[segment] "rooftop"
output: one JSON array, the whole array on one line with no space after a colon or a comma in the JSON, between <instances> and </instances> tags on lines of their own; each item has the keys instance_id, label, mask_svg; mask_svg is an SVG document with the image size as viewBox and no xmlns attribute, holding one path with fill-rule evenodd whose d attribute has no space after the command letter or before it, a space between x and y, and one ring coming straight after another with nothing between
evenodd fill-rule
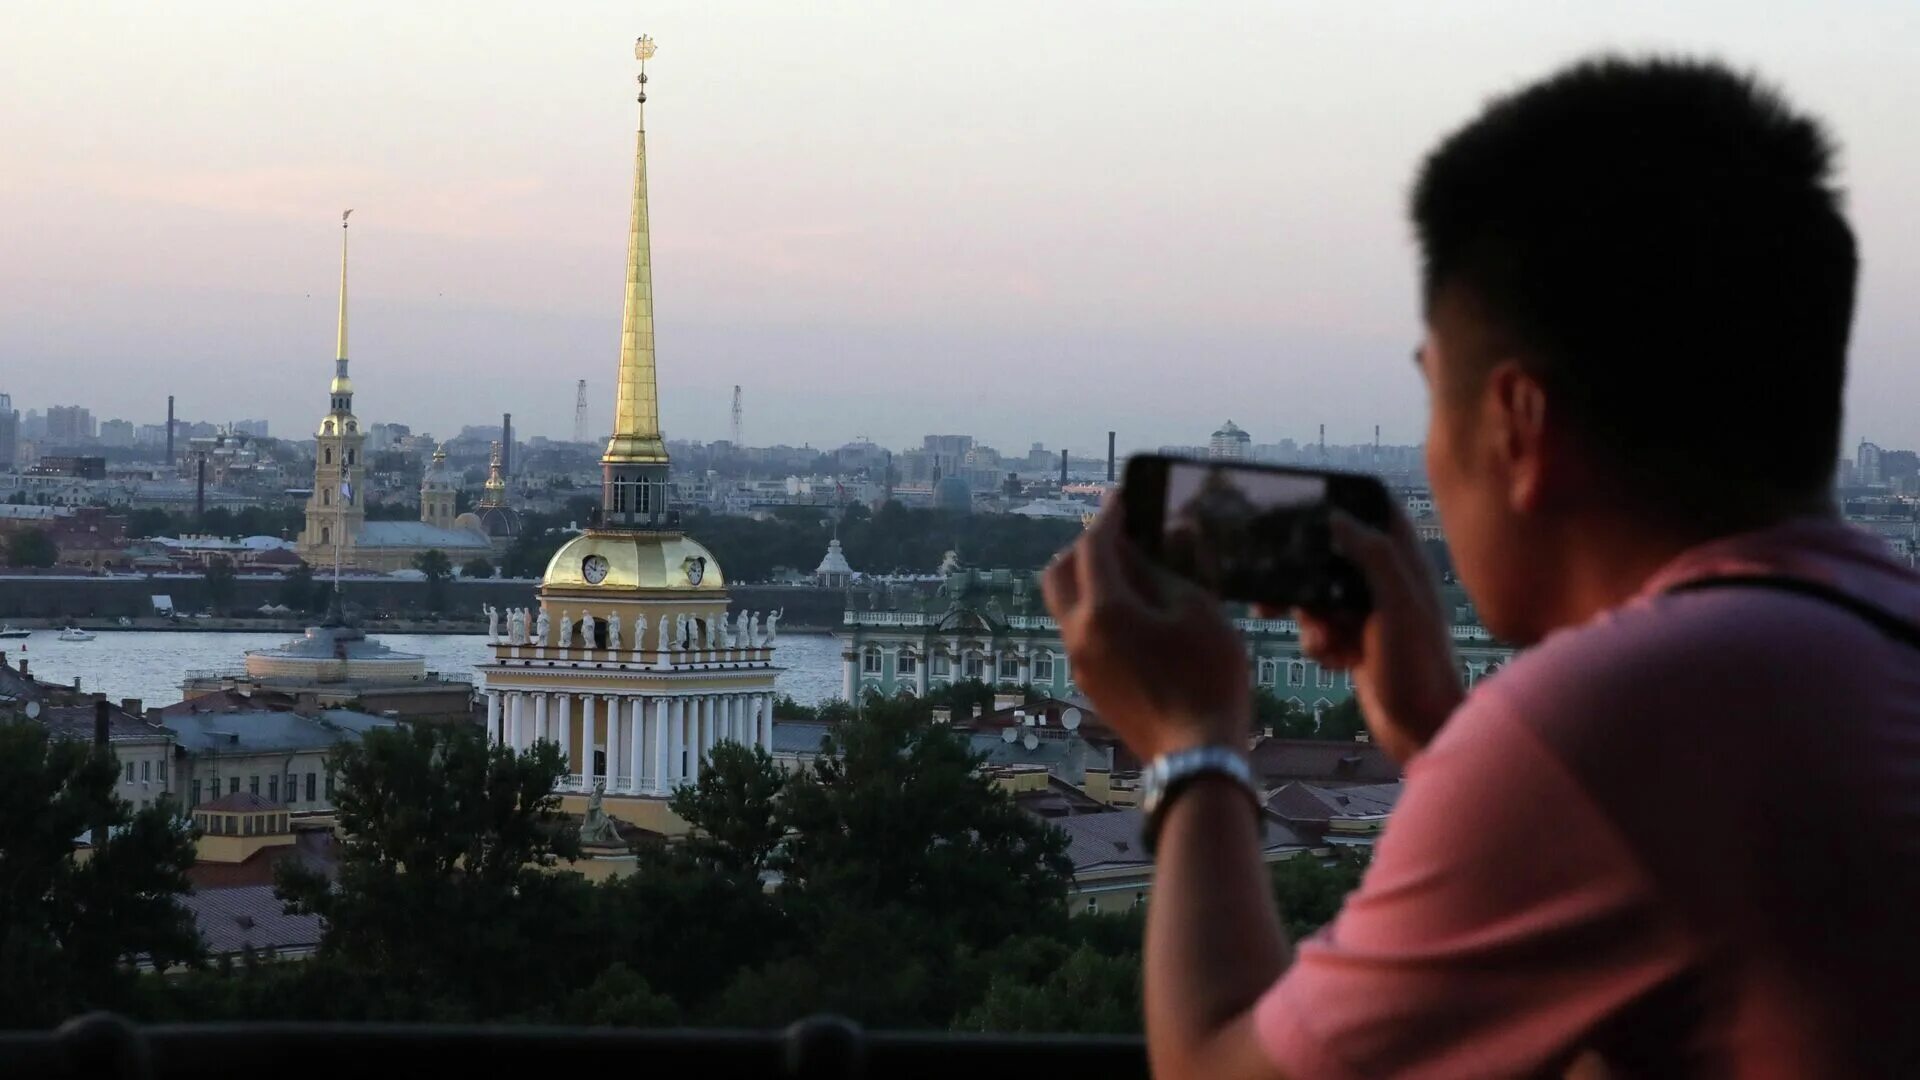
<instances>
[{"instance_id":1,"label":"rooftop","mask_svg":"<svg viewBox=\"0 0 1920 1080\"><path fill-rule=\"evenodd\" d=\"M289 915L285 913L285 903L275 896L272 885L254 885L193 892L181 898L181 902L193 916L197 927L210 952L217 954L235 954L247 949L281 952L310 950L318 946L322 935L322 922L318 915Z\"/></svg>"},{"instance_id":2,"label":"rooftop","mask_svg":"<svg viewBox=\"0 0 1920 1080\"><path fill-rule=\"evenodd\" d=\"M253 753L283 751L322 750L343 742L356 741L369 731L399 726L394 720L346 709L324 710L314 717L262 708L251 708L219 713L165 712L165 727L174 733L180 746L188 752Z\"/></svg>"}]
</instances>

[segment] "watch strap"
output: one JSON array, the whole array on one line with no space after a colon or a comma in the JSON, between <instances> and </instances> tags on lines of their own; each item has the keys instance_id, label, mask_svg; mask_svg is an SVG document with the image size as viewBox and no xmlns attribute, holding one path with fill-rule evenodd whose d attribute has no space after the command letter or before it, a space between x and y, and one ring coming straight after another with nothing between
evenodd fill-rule
<instances>
[{"instance_id":1,"label":"watch strap","mask_svg":"<svg viewBox=\"0 0 1920 1080\"><path fill-rule=\"evenodd\" d=\"M1149 854L1156 852L1159 835L1168 809L1179 794L1195 780L1203 776L1218 775L1233 780L1247 796L1257 819L1262 811L1261 792L1244 752L1222 745L1209 745L1182 750L1158 756L1143 770L1141 809L1144 815L1143 840Z\"/></svg>"}]
</instances>

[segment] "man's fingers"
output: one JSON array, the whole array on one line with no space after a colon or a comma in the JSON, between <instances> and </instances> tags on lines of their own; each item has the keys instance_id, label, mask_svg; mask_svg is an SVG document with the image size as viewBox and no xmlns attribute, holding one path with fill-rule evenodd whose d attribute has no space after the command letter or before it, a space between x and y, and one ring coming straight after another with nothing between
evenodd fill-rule
<instances>
[{"instance_id":1,"label":"man's fingers","mask_svg":"<svg viewBox=\"0 0 1920 1080\"><path fill-rule=\"evenodd\" d=\"M1397 545L1393 537L1369 526L1337 508L1331 515L1330 524L1336 550L1360 569L1377 599L1384 590L1403 591L1403 571Z\"/></svg>"},{"instance_id":2,"label":"man's fingers","mask_svg":"<svg viewBox=\"0 0 1920 1080\"><path fill-rule=\"evenodd\" d=\"M1079 597L1087 601L1124 606L1138 606L1138 599L1122 547L1125 542L1120 505L1117 500L1108 500L1075 547L1075 570Z\"/></svg>"},{"instance_id":3,"label":"man's fingers","mask_svg":"<svg viewBox=\"0 0 1920 1080\"><path fill-rule=\"evenodd\" d=\"M1292 615L1299 628L1299 639L1302 651L1328 667L1349 667L1358 662L1361 652L1360 632L1358 628L1316 616L1305 611L1295 610Z\"/></svg>"},{"instance_id":4,"label":"man's fingers","mask_svg":"<svg viewBox=\"0 0 1920 1080\"><path fill-rule=\"evenodd\" d=\"M1046 570L1042 577L1042 589L1044 598L1049 610L1057 621L1064 621L1077 605L1080 591L1077 566L1078 556L1078 543L1061 553Z\"/></svg>"}]
</instances>

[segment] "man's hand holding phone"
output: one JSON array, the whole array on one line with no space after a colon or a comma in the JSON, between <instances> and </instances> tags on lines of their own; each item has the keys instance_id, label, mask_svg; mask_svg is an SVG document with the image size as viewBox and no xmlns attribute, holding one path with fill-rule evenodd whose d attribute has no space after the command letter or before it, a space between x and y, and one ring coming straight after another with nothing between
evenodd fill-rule
<instances>
[{"instance_id":1,"label":"man's hand holding phone","mask_svg":"<svg viewBox=\"0 0 1920 1080\"><path fill-rule=\"evenodd\" d=\"M1070 656L1075 684L1087 695L1101 716L1144 761L1171 752L1207 745L1245 746L1251 730L1249 668L1242 643L1221 613L1218 600L1196 586L1153 566L1126 538L1121 505L1111 498L1083 535L1044 573L1043 590Z\"/></svg>"},{"instance_id":2,"label":"man's hand holding phone","mask_svg":"<svg viewBox=\"0 0 1920 1080\"><path fill-rule=\"evenodd\" d=\"M1383 532L1337 510L1331 516L1335 551L1361 571L1371 595L1372 607L1364 616L1321 616L1305 611L1293 612L1300 626L1302 649L1324 667L1352 670L1355 689L1375 740L1398 761L1405 762L1429 742L1464 696L1447 618L1431 570L1406 515L1395 507Z\"/></svg>"}]
</instances>

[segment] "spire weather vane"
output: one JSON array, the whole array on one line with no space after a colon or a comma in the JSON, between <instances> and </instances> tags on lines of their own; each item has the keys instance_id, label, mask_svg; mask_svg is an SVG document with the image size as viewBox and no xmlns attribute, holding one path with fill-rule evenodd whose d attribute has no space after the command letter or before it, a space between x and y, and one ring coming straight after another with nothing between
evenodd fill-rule
<instances>
[{"instance_id":1,"label":"spire weather vane","mask_svg":"<svg viewBox=\"0 0 1920 1080\"><path fill-rule=\"evenodd\" d=\"M656 54L657 47L653 39L647 35L642 35L635 42L635 57L641 64L641 71L637 78L639 86L638 101L643 105L646 101L645 87L648 80L645 70L645 62Z\"/></svg>"}]
</instances>

